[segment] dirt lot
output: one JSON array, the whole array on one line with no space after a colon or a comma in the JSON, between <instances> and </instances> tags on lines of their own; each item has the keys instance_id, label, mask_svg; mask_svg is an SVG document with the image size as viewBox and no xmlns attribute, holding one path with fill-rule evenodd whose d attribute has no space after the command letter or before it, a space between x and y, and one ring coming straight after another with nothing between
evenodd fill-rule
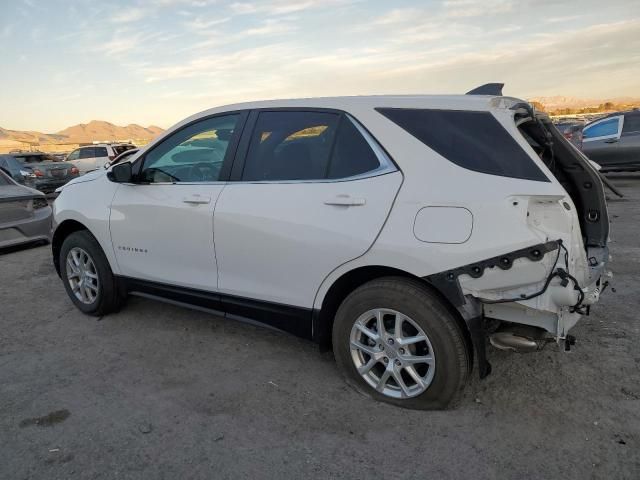
<instances>
[{"instance_id":1,"label":"dirt lot","mask_svg":"<svg viewBox=\"0 0 640 480\"><path fill-rule=\"evenodd\" d=\"M489 350L494 373L483 382L474 377L460 406L452 412L412 412L376 403L350 390L341 380L330 354L320 354L312 344L287 335L135 297L121 313L98 320L83 316L69 301L54 271L47 246L0 255L0 479L134 478L416 478L491 478L640 479L640 329L638 323L640 276L640 175L619 175L613 179L627 197L610 203L613 227L612 255L616 293L608 291L601 303L573 331L579 342L568 355L554 345L539 354L518 355Z\"/></svg>"}]
</instances>

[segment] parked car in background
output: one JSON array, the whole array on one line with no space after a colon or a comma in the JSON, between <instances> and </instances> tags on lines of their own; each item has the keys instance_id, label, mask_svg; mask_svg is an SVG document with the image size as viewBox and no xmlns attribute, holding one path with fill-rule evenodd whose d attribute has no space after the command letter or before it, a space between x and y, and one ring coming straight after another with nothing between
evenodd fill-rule
<instances>
[{"instance_id":1,"label":"parked car in background","mask_svg":"<svg viewBox=\"0 0 640 480\"><path fill-rule=\"evenodd\" d=\"M490 372L485 352L486 340L504 350L537 351L549 341L572 343L568 332L599 298L607 277L609 223L603 186L588 159L565 139L547 117L522 100L491 93L447 96L364 96L255 102L211 109L178 123L133 157L65 185L54 205L53 262L71 300L85 314L101 316L120 308L129 293L208 309L236 319L250 319L311 339L332 350L341 371L351 386L377 399L412 408L442 408L458 397L468 378L474 358L481 378Z\"/></svg>"},{"instance_id":2,"label":"parked car in background","mask_svg":"<svg viewBox=\"0 0 640 480\"><path fill-rule=\"evenodd\" d=\"M8 154L0 155L0 166L6 170L16 182L36 189L49 194L59 187L71 180L78 177L79 172L76 166L57 161L55 157L41 152L19 152Z\"/></svg>"},{"instance_id":3,"label":"parked car in background","mask_svg":"<svg viewBox=\"0 0 640 480\"><path fill-rule=\"evenodd\" d=\"M581 148L583 143L582 132L585 124L583 121L575 120L561 120L554 124L565 138L575 145L576 147Z\"/></svg>"},{"instance_id":4,"label":"parked car in background","mask_svg":"<svg viewBox=\"0 0 640 480\"><path fill-rule=\"evenodd\" d=\"M137 148L133 148L125 151L119 155L113 160L106 165L105 164L105 168L106 168L119 163L137 153L141 150Z\"/></svg>"},{"instance_id":5,"label":"parked car in background","mask_svg":"<svg viewBox=\"0 0 640 480\"><path fill-rule=\"evenodd\" d=\"M583 130L583 143L582 150L590 159L601 165L601 172L620 171L635 171L640 170L640 110L635 110L615 113L586 125Z\"/></svg>"},{"instance_id":6,"label":"parked car in background","mask_svg":"<svg viewBox=\"0 0 640 480\"><path fill-rule=\"evenodd\" d=\"M32 188L17 183L4 168L0 168L0 248L37 241L49 241L51 232L52 211L44 194Z\"/></svg>"},{"instance_id":7,"label":"parked car in background","mask_svg":"<svg viewBox=\"0 0 640 480\"><path fill-rule=\"evenodd\" d=\"M93 170L103 167L122 153L128 150L136 148L134 145L122 143L104 143L87 146L83 146L73 151L66 157L65 161L72 163L77 167L81 175Z\"/></svg>"}]
</instances>

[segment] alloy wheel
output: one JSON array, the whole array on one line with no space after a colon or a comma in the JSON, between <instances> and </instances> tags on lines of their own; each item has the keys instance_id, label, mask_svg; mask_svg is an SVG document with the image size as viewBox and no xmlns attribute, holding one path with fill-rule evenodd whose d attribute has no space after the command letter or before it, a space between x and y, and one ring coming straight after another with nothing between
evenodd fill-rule
<instances>
[{"instance_id":1,"label":"alloy wheel","mask_svg":"<svg viewBox=\"0 0 640 480\"><path fill-rule=\"evenodd\" d=\"M99 290L99 282L98 273L93 260L89 254L83 248L75 247L68 252L66 262L67 279L73 293L78 300L85 304L91 304L96 300Z\"/></svg>"},{"instance_id":2,"label":"alloy wheel","mask_svg":"<svg viewBox=\"0 0 640 480\"><path fill-rule=\"evenodd\" d=\"M433 380L435 372L435 358L431 342L422 328L411 318L396 310L377 308L368 311L360 316L353 325L350 336L350 347L351 357L358 372L369 385L385 396L399 399L414 397L426 391Z\"/></svg>"}]
</instances>

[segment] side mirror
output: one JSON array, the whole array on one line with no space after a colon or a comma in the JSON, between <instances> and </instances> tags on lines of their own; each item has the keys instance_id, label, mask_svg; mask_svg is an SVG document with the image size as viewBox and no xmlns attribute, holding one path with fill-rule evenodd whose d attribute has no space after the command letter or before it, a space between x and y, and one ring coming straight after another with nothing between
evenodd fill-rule
<instances>
[{"instance_id":1,"label":"side mirror","mask_svg":"<svg viewBox=\"0 0 640 480\"><path fill-rule=\"evenodd\" d=\"M132 181L133 176L132 167L130 162L125 162L123 163L117 164L111 168L111 170L107 173L107 177L112 181L118 183L128 183Z\"/></svg>"}]
</instances>

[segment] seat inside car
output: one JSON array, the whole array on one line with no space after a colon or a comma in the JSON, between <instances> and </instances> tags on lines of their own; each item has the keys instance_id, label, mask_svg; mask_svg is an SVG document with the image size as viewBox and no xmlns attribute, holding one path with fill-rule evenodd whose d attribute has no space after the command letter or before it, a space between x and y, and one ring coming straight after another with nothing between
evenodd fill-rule
<instances>
[{"instance_id":1,"label":"seat inside car","mask_svg":"<svg viewBox=\"0 0 640 480\"><path fill-rule=\"evenodd\" d=\"M286 180L305 179L309 178L310 172L314 172L314 167L309 148L307 145L300 143L290 143L284 145L275 152L273 165L267 175L267 180Z\"/></svg>"}]
</instances>

